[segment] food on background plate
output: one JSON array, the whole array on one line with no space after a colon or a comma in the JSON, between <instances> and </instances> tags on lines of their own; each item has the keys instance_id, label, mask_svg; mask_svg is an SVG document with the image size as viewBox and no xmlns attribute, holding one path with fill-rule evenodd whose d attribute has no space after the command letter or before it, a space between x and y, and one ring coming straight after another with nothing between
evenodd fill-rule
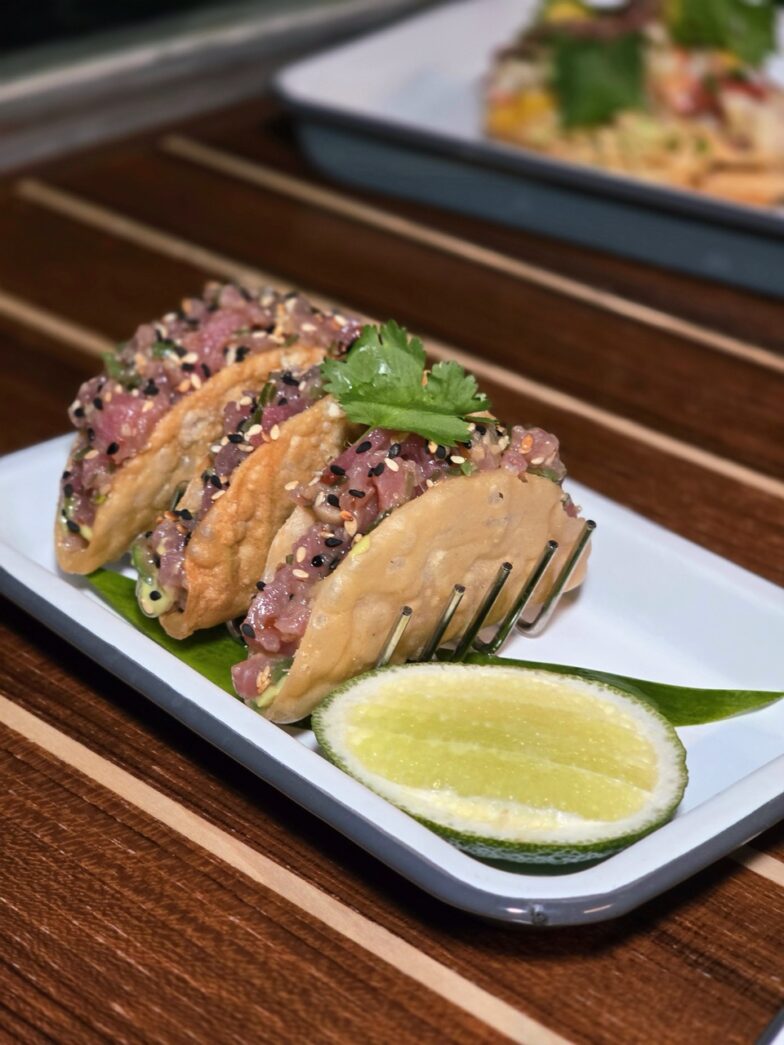
<instances>
[{"instance_id":1,"label":"food on background plate","mask_svg":"<svg viewBox=\"0 0 784 1045\"><path fill-rule=\"evenodd\" d=\"M139 575L137 591L140 606L147 616L157 617L168 634L179 638L237 617L246 610L266 561L272 539L295 506L286 493L343 450L352 429L342 409L332 397L325 396L319 363L323 350L313 349L300 352L314 364L306 369L287 369L271 373L261 387L250 388L223 408L223 433L208 450L179 501L157 519L150 529L135 541L132 558Z\"/></svg>"},{"instance_id":2,"label":"food on background plate","mask_svg":"<svg viewBox=\"0 0 784 1045\"><path fill-rule=\"evenodd\" d=\"M607 9L577 0L548 0L540 6L538 19L497 56L485 88L485 124L488 135L567 161L591 165L752 204L775 205L784 203L784 84L776 80L771 55L775 50L776 5L770 0L666 0L636 0Z\"/></svg>"},{"instance_id":3,"label":"food on background plate","mask_svg":"<svg viewBox=\"0 0 784 1045\"><path fill-rule=\"evenodd\" d=\"M192 477L210 443L223 434L223 407L241 397L247 387L260 387L272 372L309 367L328 351L339 353L350 345L361 328L353 318L314 309L301 295L210 283L201 298L184 299L180 308L154 323L142 324L130 340L105 357L104 373L84 383L71 406L69 415L78 432L61 479L55 538L58 563L66 572L87 573L123 554L140 531L148 530L160 512L168 507L177 488Z\"/></svg>"},{"instance_id":4,"label":"food on background plate","mask_svg":"<svg viewBox=\"0 0 784 1045\"><path fill-rule=\"evenodd\" d=\"M608 857L670 820L683 796L687 781L685 750L672 725L648 703L606 683L512 666L433 663L383 669L363 675L340 686L316 708L311 721L321 748L330 759L355 778L462 849L480 858L560 865Z\"/></svg>"},{"instance_id":5,"label":"food on background plate","mask_svg":"<svg viewBox=\"0 0 784 1045\"><path fill-rule=\"evenodd\" d=\"M392 322L380 329L365 328L344 362L329 359L322 367L326 388L343 407L349 419L369 428L313 478L289 492L296 508L273 541L264 574L240 628L249 656L232 670L237 693L275 722L291 722L303 719L332 688L372 666L402 606L412 608L411 622L395 652L396 661L414 656L430 635L456 582L465 585L467 595L442 638L446 642L463 631L502 562L510 561L521 581L527 577L550 538L561 545L546 574L552 581L585 525L561 484L565 474L556 438L539 428L505 427L488 414L488 400L478 392L475 379L454 362L437 363L428 373L422 343ZM516 595L509 588L496 600L486 624L503 619ZM573 575L570 587L581 583L583 566Z\"/></svg>"}]
</instances>

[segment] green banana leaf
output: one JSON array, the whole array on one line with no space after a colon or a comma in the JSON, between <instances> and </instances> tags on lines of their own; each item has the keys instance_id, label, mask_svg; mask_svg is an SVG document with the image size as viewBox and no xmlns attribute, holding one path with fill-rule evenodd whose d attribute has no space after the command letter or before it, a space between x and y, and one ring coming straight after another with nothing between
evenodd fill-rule
<instances>
[{"instance_id":1,"label":"green banana leaf","mask_svg":"<svg viewBox=\"0 0 784 1045\"><path fill-rule=\"evenodd\" d=\"M762 691L694 688L644 680L598 670L512 659L504 657L473 653L464 658L467 663L504 665L538 669L606 683L648 702L675 726L695 725L709 723L766 707L784 697L784 691Z\"/></svg>"},{"instance_id":2,"label":"green banana leaf","mask_svg":"<svg viewBox=\"0 0 784 1045\"><path fill-rule=\"evenodd\" d=\"M683 726L708 723L766 707L784 696L784 691L758 691L691 688L632 678L604 671L520 660L474 653L466 657L466 662L540 669L607 683L647 701L675 726ZM228 634L223 626L198 633L185 640L171 639L156 620L145 617L136 603L133 580L111 571L99 570L87 577L90 583L109 605L139 630L176 657L233 696L230 667L243 658L243 650Z\"/></svg>"},{"instance_id":3,"label":"green banana leaf","mask_svg":"<svg viewBox=\"0 0 784 1045\"><path fill-rule=\"evenodd\" d=\"M136 600L134 581L115 572L100 569L88 576L87 580L111 607L139 630L176 657L233 696L234 692L231 681L230 667L244 658L244 649L229 636L225 628L221 626L200 632L187 639L179 640L170 637L166 634L157 620L146 617L141 611Z\"/></svg>"}]
</instances>

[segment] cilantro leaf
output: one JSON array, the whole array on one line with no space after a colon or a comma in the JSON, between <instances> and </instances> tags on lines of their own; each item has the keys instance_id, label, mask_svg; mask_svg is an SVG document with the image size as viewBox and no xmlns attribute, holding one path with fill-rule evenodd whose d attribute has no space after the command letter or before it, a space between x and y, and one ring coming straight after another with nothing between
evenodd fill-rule
<instances>
[{"instance_id":1,"label":"cilantro leaf","mask_svg":"<svg viewBox=\"0 0 784 1045\"><path fill-rule=\"evenodd\" d=\"M677 42L688 47L712 47L731 51L752 66L759 65L767 54L774 52L776 47L775 29L776 5L770 0L755 2L748 0L671 0L666 9L670 31Z\"/></svg>"},{"instance_id":2,"label":"cilantro leaf","mask_svg":"<svg viewBox=\"0 0 784 1045\"><path fill-rule=\"evenodd\" d=\"M468 440L469 432L466 416L490 409L486 395L479 392L475 378L454 362L439 362L427 375L425 349L420 339L409 336L406 330L392 320L380 327L365 326L345 361L327 360L321 366L326 390L340 402L350 420L370 426L411 432L447 445Z\"/></svg>"},{"instance_id":3,"label":"cilantro leaf","mask_svg":"<svg viewBox=\"0 0 784 1045\"><path fill-rule=\"evenodd\" d=\"M554 40L554 88L558 98L563 122L565 127L594 126L608 122L620 111L646 108L642 35L632 33L609 41L575 38L561 34Z\"/></svg>"}]
</instances>

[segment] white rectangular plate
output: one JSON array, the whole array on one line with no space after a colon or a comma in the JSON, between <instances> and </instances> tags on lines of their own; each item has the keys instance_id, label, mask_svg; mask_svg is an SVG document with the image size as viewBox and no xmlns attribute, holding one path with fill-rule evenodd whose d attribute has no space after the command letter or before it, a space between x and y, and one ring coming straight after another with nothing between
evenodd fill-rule
<instances>
[{"instance_id":1,"label":"white rectangular plate","mask_svg":"<svg viewBox=\"0 0 784 1045\"><path fill-rule=\"evenodd\" d=\"M436 897L468 911L505 921L529 924L574 924L611 918L628 911L737 847L784 816L784 701L751 714L708 725L678 730L687 749L690 780L683 803L672 822L599 865L552 876L502 870L467 856L327 762L318 752L311 732L274 726L173 657L107 607L84 581L58 572L51 544L58 476L64 466L70 437L63 437L0 459L0 587L36 617L223 750ZM586 512L599 522L588 578L580 593L566 598L542 638L512 638L505 650L510 656L589 667L687 685L757 689L780 689L784 673L780 639L784 632L783 591L573 482L569 487Z\"/></svg>"}]
</instances>

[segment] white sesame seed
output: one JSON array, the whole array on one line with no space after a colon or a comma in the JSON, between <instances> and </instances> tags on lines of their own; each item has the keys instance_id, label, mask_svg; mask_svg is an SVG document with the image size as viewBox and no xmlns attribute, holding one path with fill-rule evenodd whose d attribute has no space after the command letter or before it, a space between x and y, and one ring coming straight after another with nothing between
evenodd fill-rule
<instances>
[{"instance_id":1,"label":"white sesame seed","mask_svg":"<svg viewBox=\"0 0 784 1045\"><path fill-rule=\"evenodd\" d=\"M429 442L428 443L428 449L430 453L435 453L437 449L438 445L438 444L432 441L431 441Z\"/></svg>"},{"instance_id":2,"label":"white sesame seed","mask_svg":"<svg viewBox=\"0 0 784 1045\"><path fill-rule=\"evenodd\" d=\"M198 361L198 357L197 353L193 352L188 352L181 360L182 363L195 363Z\"/></svg>"},{"instance_id":3,"label":"white sesame seed","mask_svg":"<svg viewBox=\"0 0 784 1045\"><path fill-rule=\"evenodd\" d=\"M341 416L343 412L341 408L337 402L333 402L329 404L327 409L327 413L330 418L336 418Z\"/></svg>"},{"instance_id":4,"label":"white sesame seed","mask_svg":"<svg viewBox=\"0 0 784 1045\"><path fill-rule=\"evenodd\" d=\"M357 532L358 525L356 519L352 519L344 522L344 528L347 534L353 537Z\"/></svg>"},{"instance_id":5,"label":"white sesame seed","mask_svg":"<svg viewBox=\"0 0 784 1045\"><path fill-rule=\"evenodd\" d=\"M220 490L216 490L212 497L213 502L218 499L224 495L226 491L224 488Z\"/></svg>"},{"instance_id":6,"label":"white sesame seed","mask_svg":"<svg viewBox=\"0 0 784 1045\"><path fill-rule=\"evenodd\" d=\"M450 460L453 464L458 465L465 463L465 457L458 455L450 455Z\"/></svg>"},{"instance_id":7,"label":"white sesame seed","mask_svg":"<svg viewBox=\"0 0 784 1045\"><path fill-rule=\"evenodd\" d=\"M398 462L393 458L387 458L385 463L388 468L394 472L398 472L400 467Z\"/></svg>"},{"instance_id":8,"label":"white sesame seed","mask_svg":"<svg viewBox=\"0 0 784 1045\"><path fill-rule=\"evenodd\" d=\"M274 441L278 439L280 435L280 429L279 425L275 424L270 430L269 435L270 440Z\"/></svg>"},{"instance_id":9,"label":"white sesame seed","mask_svg":"<svg viewBox=\"0 0 784 1045\"><path fill-rule=\"evenodd\" d=\"M220 451L221 447L221 443L216 443L210 446L210 451L212 454L216 454Z\"/></svg>"},{"instance_id":10,"label":"white sesame seed","mask_svg":"<svg viewBox=\"0 0 784 1045\"><path fill-rule=\"evenodd\" d=\"M249 396L245 395L238 401L238 405L244 406L251 405L253 399Z\"/></svg>"},{"instance_id":11,"label":"white sesame seed","mask_svg":"<svg viewBox=\"0 0 784 1045\"><path fill-rule=\"evenodd\" d=\"M202 381L200 377L195 374L191 374L191 384L193 388L198 390L202 385Z\"/></svg>"},{"instance_id":12,"label":"white sesame seed","mask_svg":"<svg viewBox=\"0 0 784 1045\"><path fill-rule=\"evenodd\" d=\"M316 325L308 322L303 324L301 328L303 332L307 332L308 333L316 331L317 329Z\"/></svg>"},{"instance_id":13,"label":"white sesame seed","mask_svg":"<svg viewBox=\"0 0 784 1045\"><path fill-rule=\"evenodd\" d=\"M262 432L262 425L257 423L253 425L249 428L245 434L246 438L254 436Z\"/></svg>"},{"instance_id":14,"label":"white sesame seed","mask_svg":"<svg viewBox=\"0 0 784 1045\"><path fill-rule=\"evenodd\" d=\"M186 379L180 383L177 387L177 391L183 393L187 391L191 387L190 380Z\"/></svg>"},{"instance_id":15,"label":"white sesame seed","mask_svg":"<svg viewBox=\"0 0 784 1045\"><path fill-rule=\"evenodd\" d=\"M295 558L296 562L300 563L304 560L306 553L304 546L300 546L296 551Z\"/></svg>"},{"instance_id":16,"label":"white sesame seed","mask_svg":"<svg viewBox=\"0 0 784 1045\"><path fill-rule=\"evenodd\" d=\"M84 460L89 460L93 459L98 456L98 450L93 449L89 451L84 455Z\"/></svg>"},{"instance_id":17,"label":"white sesame seed","mask_svg":"<svg viewBox=\"0 0 784 1045\"><path fill-rule=\"evenodd\" d=\"M142 408L142 413L147 412L153 409L154 404L151 400L147 400L144 404Z\"/></svg>"},{"instance_id":18,"label":"white sesame seed","mask_svg":"<svg viewBox=\"0 0 784 1045\"><path fill-rule=\"evenodd\" d=\"M294 490L298 485L298 481L294 480L284 485L284 489L287 491Z\"/></svg>"},{"instance_id":19,"label":"white sesame seed","mask_svg":"<svg viewBox=\"0 0 784 1045\"><path fill-rule=\"evenodd\" d=\"M535 466L540 464L544 462L544 457L540 455L531 459L530 464Z\"/></svg>"},{"instance_id":20,"label":"white sesame seed","mask_svg":"<svg viewBox=\"0 0 784 1045\"><path fill-rule=\"evenodd\" d=\"M309 575L306 571L299 569L294 569L292 572L293 576L299 579L308 579Z\"/></svg>"}]
</instances>

